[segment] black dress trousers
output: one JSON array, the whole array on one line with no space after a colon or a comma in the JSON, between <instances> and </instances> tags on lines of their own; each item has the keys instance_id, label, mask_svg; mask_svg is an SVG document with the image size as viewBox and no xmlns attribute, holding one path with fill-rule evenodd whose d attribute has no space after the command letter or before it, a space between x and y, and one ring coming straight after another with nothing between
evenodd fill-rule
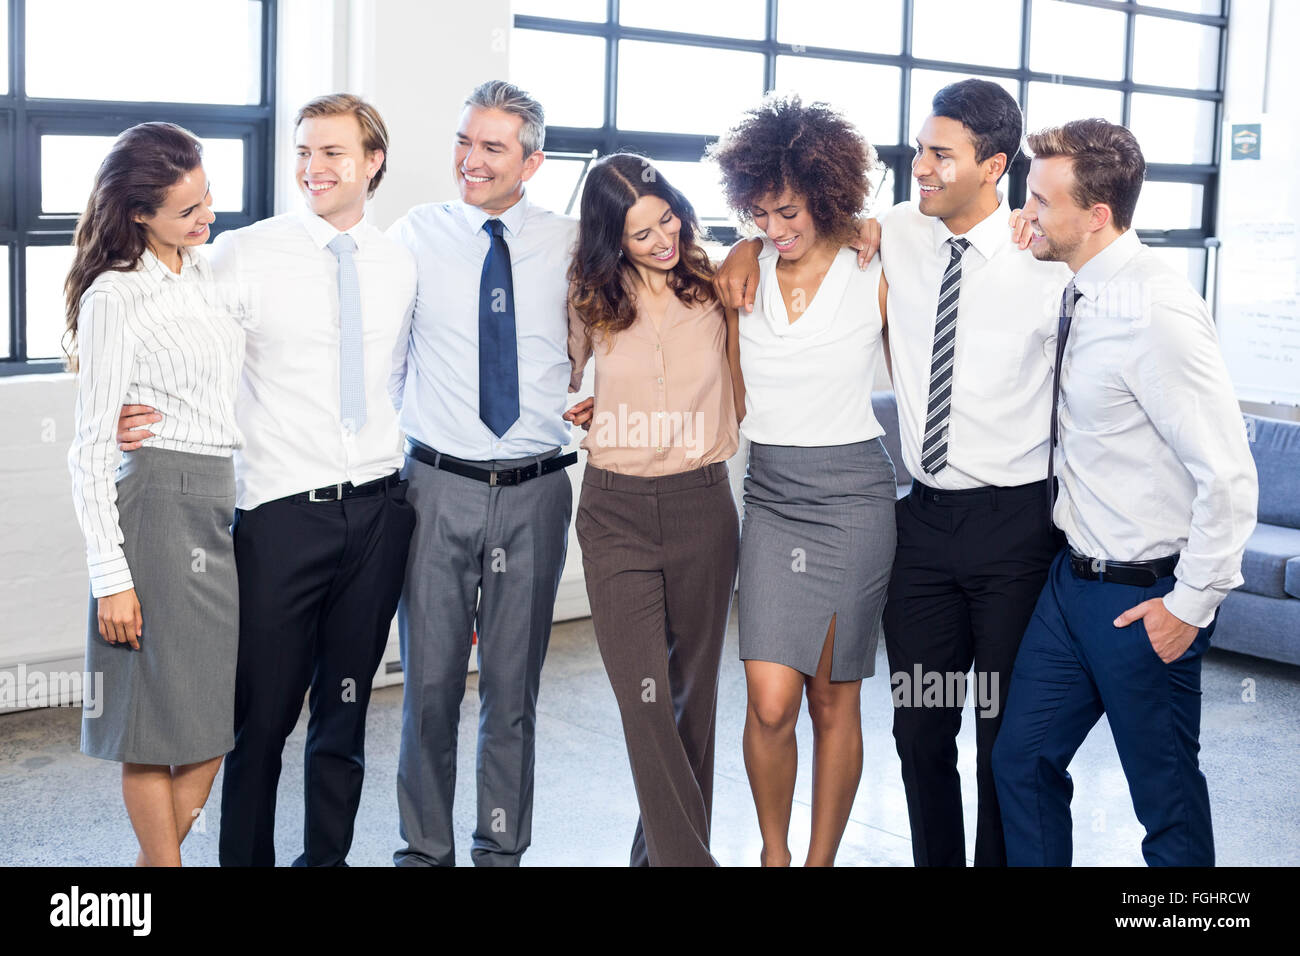
<instances>
[{"instance_id":1,"label":"black dress trousers","mask_svg":"<svg viewBox=\"0 0 1300 956\"><path fill-rule=\"evenodd\" d=\"M1001 720L1016 654L1062 537L1048 521L1044 481L1013 487L989 487L950 492L933 490L917 482L909 495L897 502L897 549L883 621L894 699L894 731L908 807L916 866L965 866L965 833L956 741L962 718L960 700L947 690L961 685L966 700L975 700L978 804L975 865L1006 866L1006 852L991 765L992 748ZM923 687L943 688L935 694L923 694Z\"/></svg>"},{"instance_id":2,"label":"black dress trousers","mask_svg":"<svg viewBox=\"0 0 1300 956\"><path fill-rule=\"evenodd\" d=\"M305 751L305 826L303 851L293 865L345 866L363 782L365 722L372 680L383 654L402 585L409 546L416 519L403 480L384 490L339 501L313 502L287 497L235 514L234 545L240 592L240 631L235 704L235 747L226 758L222 796L219 858L222 866L274 866L274 820L283 746L298 719L308 688L310 715Z\"/></svg>"}]
</instances>

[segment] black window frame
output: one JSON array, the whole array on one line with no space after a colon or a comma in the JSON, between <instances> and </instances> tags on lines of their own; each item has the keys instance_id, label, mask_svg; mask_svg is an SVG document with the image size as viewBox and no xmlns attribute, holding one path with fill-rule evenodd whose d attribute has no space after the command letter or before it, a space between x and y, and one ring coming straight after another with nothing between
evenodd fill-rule
<instances>
[{"instance_id":1,"label":"black window frame","mask_svg":"<svg viewBox=\"0 0 1300 956\"><path fill-rule=\"evenodd\" d=\"M228 229L240 228L272 215L274 204L276 74L275 57L279 0L261 0L261 64L260 103L249 105L205 104L37 98L26 96L26 0L8 0L8 92L0 96L0 254L9 256L9 355L0 357L0 377L64 370L64 357L30 359L27 355L26 249L30 247L70 245L78 214L48 214L41 211L41 135L114 135L139 122L164 120L181 124L202 138L242 139L243 143L244 179L241 210L220 213L212 229L213 237Z\"/></svg>"},{"instance_id":2,"label":"black window frame","mask_svg":"<svg viewBox=\"0 0 1300 956\"><path fill-rule=\"evenodd\" d=\"M1201 227L1165 230L1138 229L1140 239L1153 247L1210 249L1219 245L1215 238L1230 0L1221 0L1220 14L1194 14L1141 4L1134 0L1058 0L1126 14L1124 72L1122 80L1104 80L1030 70L1029 65L1033 0L1021 0L1021 40L1018 67L1007 68L919 58L912 55L913 0L902 0L901 46L898 54L867 53L777 42L778 3L799 0L765 0L765 38L754 40L624 26L619 23L619 0L607 0L606 21L594 22L525 15L514 16L514 28L601 37L605 42L603 125L599 128L547 126L545 151L570 154L632 150L666 161L699 161L716 136L618 129L618 40L643 40L764 54L764 90L775 87L776 57L784 55L900 67L899 136L904 136L909 122L912 70L936 70L1015 80L1022 109L1028 107L1030 82L1058 83L1122 92L1122 124L1129 124L1132 95L1146 93L1214 102L1212 162L1204 164L1148 164L1146 180L1203 185ZM1195 90L1142 84L1132 81L1137 15L1220 27L1216 84L1213 90ZM895 203L908 199L913 146L905 143L873 143L880 160L893 171ZM1023 150L1010 165L1007 192L1012 207L1023 206L1029 161ZM714 228L715 237L730 242L727 231ZM1202 274L1202 290L1207 288L1207 275ZM1207 272L1211 258L1207 253L1204 267Z\"/></svg>"}]
</instances>

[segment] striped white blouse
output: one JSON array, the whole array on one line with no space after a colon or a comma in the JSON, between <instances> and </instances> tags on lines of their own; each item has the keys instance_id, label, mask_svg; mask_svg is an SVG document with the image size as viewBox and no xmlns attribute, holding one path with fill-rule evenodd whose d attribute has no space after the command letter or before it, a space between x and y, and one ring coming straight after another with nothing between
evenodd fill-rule
<instances>
[{"instance_id":1,"label":"striped white blouse","mask_svg":"<svg viewBox=\"0 0 1300 956\"><path fill-rule=\"evenodd\" d=\"M80 367L75 430L69 455L75 510L84 535L93 597L102 597L134 587L122 547L123 537L118 518L115 475L121 456L116 443L117 424L123 404L145 404L161 412L163 421L147 426L155 433L143 445L206 455L230 456L243 443L233 409L244 353L244 333L236 318L219 304L210 266L198 250L183 248L181 274L174 273L146 249L136 269L126 272L106 271L99 275L81 298L77 336Z\"/></svg>"}]
</instances>

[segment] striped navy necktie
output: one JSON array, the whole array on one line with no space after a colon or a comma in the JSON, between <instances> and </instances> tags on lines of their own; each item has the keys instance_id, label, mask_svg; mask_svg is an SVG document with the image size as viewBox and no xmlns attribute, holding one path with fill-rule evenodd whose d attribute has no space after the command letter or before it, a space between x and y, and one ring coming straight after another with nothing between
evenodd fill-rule
<instances>
[{"instance_id":1,"label":"striped navy necktie","mask_svg":"<svg viewBox=\"0 0 1300 956\"><path fill-rule=\"evenodd\" d=\"M948 449L948 430L951 400L957 317L963 254L970 244L966 238L952 238L947 241L951 249L950 259L941 282L935 323L927 413L921 452L921 463L924 470L931 475L937 474L947 465Z\"/></svg>"}]
</instances>

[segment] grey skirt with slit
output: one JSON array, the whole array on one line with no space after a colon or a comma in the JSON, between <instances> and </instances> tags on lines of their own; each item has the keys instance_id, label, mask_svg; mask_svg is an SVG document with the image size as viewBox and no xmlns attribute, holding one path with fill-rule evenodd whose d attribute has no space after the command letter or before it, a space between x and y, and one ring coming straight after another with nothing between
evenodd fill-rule
<instances>
[{"instance_id":1,"label":"grey skirt with slit","mask_svg":"<svg viewBox=\"0 0 1300 956\"><path fill-rule=\"evenodd\" d=\"M809 447L751 444L744 489L744 508L739 563L739 639L741 660L761 660L783 664L810 676L816 673L832 617L836 623L830 679L845 682L872 676L896 540L895 518L896 480L893 464L880 438L846 445Z\"/></svg>"},{"instance_id":2,"label":"grey skirt with slit","mask_svg":"<svg viewBox=\"0 0 1300 956\"><path fill-rule=\"evenodd\" d=\"M86 662L92 681L102 674L102 691L96 700L83 702L81 751L91 756L130 763L172 765L196 763L228 752L233 746L234 689L238 643L238 587L230 528L236 499L232 458L145 447L124 454L117 476L117 504L124 551L141 609L143 625L139 651L126 644L109 644L98 633L96 598L90 598Z\"/></svg>"}]
</instances>

